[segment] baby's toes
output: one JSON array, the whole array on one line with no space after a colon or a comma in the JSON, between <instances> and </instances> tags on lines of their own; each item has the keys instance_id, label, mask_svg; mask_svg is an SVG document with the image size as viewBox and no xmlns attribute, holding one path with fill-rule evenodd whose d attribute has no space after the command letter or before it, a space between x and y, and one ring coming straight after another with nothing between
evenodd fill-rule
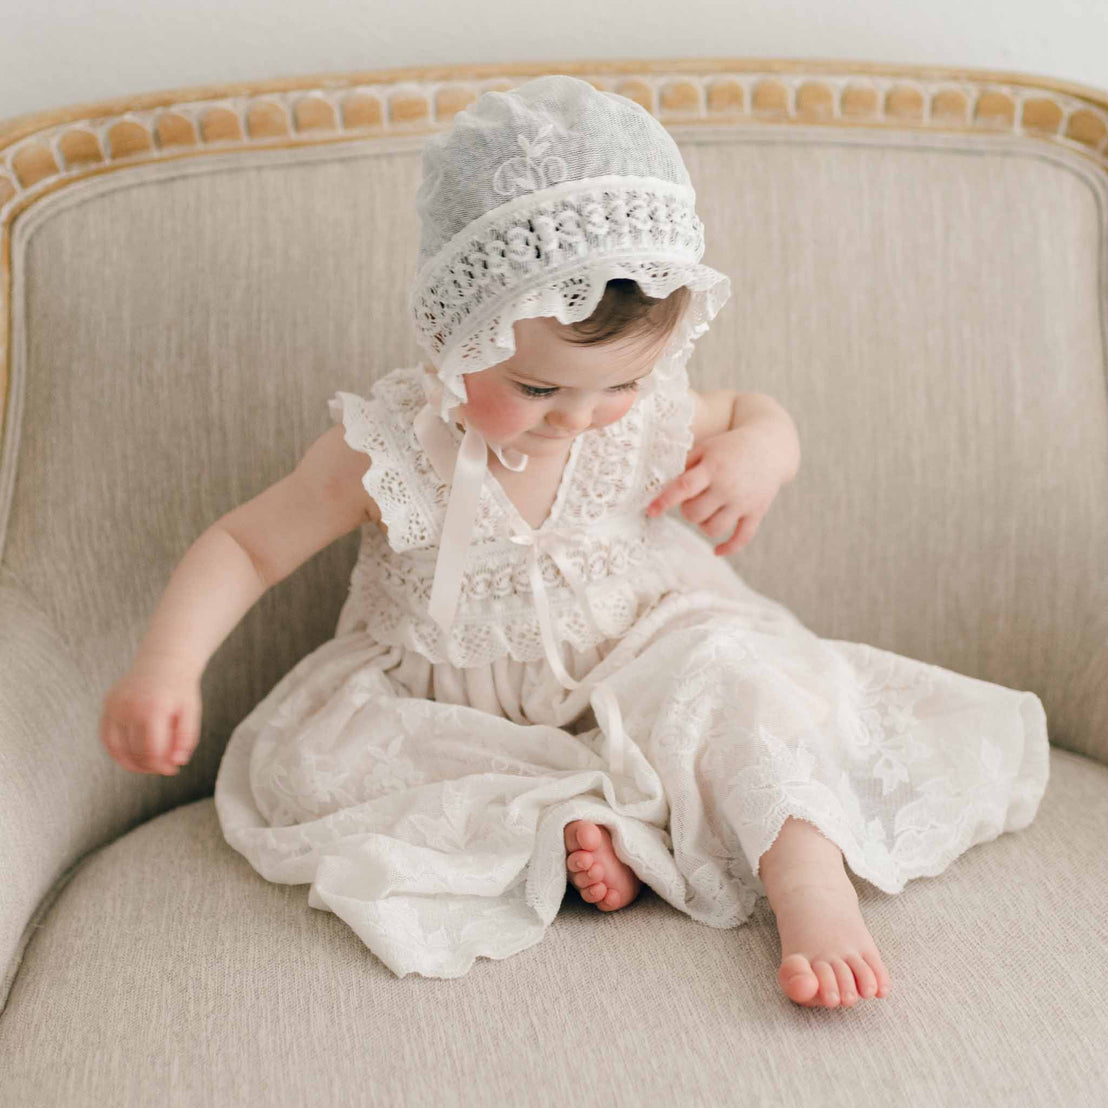
<instances>
[{"instance_id":1,"label":"baby's toes","mask_svg":"<svg viewBox=\"0 0 1108 1108\"><path fill-rule=\"evenodd\" d=\"M607 892L607 886L602 882L598 882L586 888L581 888L581 895L583 900L590 903L595 903L603 899Z\"/></svg>"},{"instance_id":2,"label":"baby's toes","mask_svg":"<svg viewBox=\"0 0 1108 1108\"><path fill-rule=\"evenodd\" d=\"M834 958L831 962L838 985L838 992L842 1005L848 1009L858 1002L858 998L853 971L842 958Z\"/></svg>"},{"instance_id":3,"label":"baby's toes","mask_svg":"<svg viewBox=\"0 0 1108 1108\"><path fill-rule=\"evenodd\" d=\"M839 1003L839 988L834 969L826 960L818 960L811 963L813 971L818 979L820 997L826 1007L837 1007Z\"/></svg>"},{"instance_id":4,"label":"baby's toes","mask_svg":"<svg viewBox=\"0 0 1108 1108\"><path fill-rule=\"evenodd\" d=\"M586 871L592 867L594 863L594 859L593 855L590 851L578 850L567 855L567 869L572 872L577 871Z\"/></svg>"},{"instance_id":5,"label":"baby's toes","mask_svg":"<svg viewBox=\"0 0 1108 1108\"><path fill-rule=\"evenodd\" d=\"M584 889L595 884L603 878L604 874L603 867L598 863L593 863L588 870L577 872L571 874L571 880L578 889Z\"/></svg>"},{"instance_id":6,"label":"baby's toes","mask_svg":"<svg viewBox=\"0 0 1108 1108\"><path fill-rule=\"evenodd\" d=\"M869 999L875 997L877 990L877 979L873 970L865 960L859 955L847 955L845 960L853 972L858 993L862 998Z\"/></svg>"},{"instance_id":7,"label":"baby's toes","mask_svg":"<svg viewBox=\"0 0 1108 1108\"><path fill-rule=\"evenodd\" d=\"M779 971L779 982L788 997L795 1002L808 1005L812 1004L820 986L807 959L802 954L793 954L784 959Z\"/></svg>"},{"instance_id":8,"label":"baby's toes","mask_svg":"<svg viewBox=\"0 0 1108 1108\"><path fill-rule=\"evenodd\" d=\"M874 950L864 954L864 958L875 974L877 986L876 997L883 998L888 994L890 986L890 978L878 953Z\"/></svg>"}]
</instances>

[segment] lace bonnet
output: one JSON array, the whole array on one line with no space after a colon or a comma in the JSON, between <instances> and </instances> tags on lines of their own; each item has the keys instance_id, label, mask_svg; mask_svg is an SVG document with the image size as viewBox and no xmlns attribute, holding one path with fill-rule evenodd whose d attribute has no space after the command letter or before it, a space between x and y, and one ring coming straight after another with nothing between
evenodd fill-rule
<instances>
[{"instance_id":1,"label":"lace bonnet","mask_svg":"<svg viewBox=\"0 0 1108 1108\"><path fill-rule=\"evenodd\" d=\"M690 287L691 300L652 373L639 382L640 395L651 390L656 375L671 372L686 360L694 344L731 293L728 276L698 263L704 251L703 225L695 213L695 192L677 146L665 127L638 103L569 75L546 75L504 92L488 92L455 116L450 130L427 139L423 148L423 179L415 197L421 225L417 272L409 291L409 307L418 341L437 370L439 415L448 422L452 408L468 400L463 376L506 360L515 353L514 321L542 316L555 317L565 325L591 316L611 278L632 278L649 297L664 298L681 285Z\"/></svg>"},{"instance_id":2,"label":"lace bonnet","mask_svg":"<svg viewBox=\"0 0 1108 1108\"><path fill-rule=\"evenodd\" d=\"M415 433L450 488L429 611L449 637L491 447L505 467L519 472L528 456L487 441L472 425L458 443L453 411L468 400L464 376L500 363L515 354L514 321L552 316L565 325L591 316L611 279L632 278L647 296L663 299L681 285L690 288L690 300L650 373L639 382L638 394L650 393L661 377L677 373L731 291L728 277L699 263L704 250L703 226L695 212L695 192L677 146L663 125L638 103L569 75L546 75L505 92L489 91L455 116L451 129L426 139L422 153L423 176L415 201L421 224L417 271L409 291L409 308L418 341L437 372L423 374L426 403L415 419ZM573 686L559 664L537 561L539 546L557 541L558 535L529 530L512 538L531 547L534 590L547 652L564 685Z\"/></svg>"}]
</instances>

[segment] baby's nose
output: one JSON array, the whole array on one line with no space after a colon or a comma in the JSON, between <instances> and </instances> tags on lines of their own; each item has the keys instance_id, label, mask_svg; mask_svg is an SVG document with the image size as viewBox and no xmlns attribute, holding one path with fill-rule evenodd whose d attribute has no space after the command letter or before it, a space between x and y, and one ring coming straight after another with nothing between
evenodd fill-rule
<instances>
[{"instance_id":1,"label":"baby's nose","mask_svg":"<svg viewBox=\"0 0 1108 1108\"><path fill-rule=\"evenodd\" d=\"M581 408L552 412L548 418L553 425L564 432L579 432L590 426L592 418L591 409Z\"/></svg>"}]
</instances>

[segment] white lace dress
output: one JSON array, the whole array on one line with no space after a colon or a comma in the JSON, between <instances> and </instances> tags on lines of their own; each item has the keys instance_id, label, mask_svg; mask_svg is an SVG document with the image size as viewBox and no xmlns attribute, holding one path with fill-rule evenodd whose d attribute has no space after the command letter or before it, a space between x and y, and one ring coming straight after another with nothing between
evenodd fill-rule
<instances>
[{"instance_id":1,"label":"white lace dress","mask_svg":"<svg viewBox=\"0 0 1108 1108\"><path fill-rule=\"evenodd\" d=\"M575 439L550 516L532 531L491 475L485 481L449 642L426 613L449 487L412 429L425 397L419 366L395 371L375 383L368 399L340 392L330 405L350 444L372 459L363 482L380 507L389 536L368 523L335 636L288 672L232 733L216 779L215 804L225 838L267 881L309 885L308 905L337 914L393 973L445 977L465 975L479 956L501 960L539 942L567 893L564 826L584 817L610 828L616 852L660 897L697 921L722 929L743 923L763 890L757 866L789 815L808 820L840 848L851 871L890 894L915 877L937 875L965 850L1031 823L1048 780L1048 736L1038 697L859 643L820 639L782 606L750 589L705 539L672 515L647 519L643 509L683 469L691 438L692 402L685 373L637 401L623 420ZM564 667L579 685L569 690L555 677L536 608L535 572ZM441 423L445 454L462 433Z\"/></svg>"}]
</instances>

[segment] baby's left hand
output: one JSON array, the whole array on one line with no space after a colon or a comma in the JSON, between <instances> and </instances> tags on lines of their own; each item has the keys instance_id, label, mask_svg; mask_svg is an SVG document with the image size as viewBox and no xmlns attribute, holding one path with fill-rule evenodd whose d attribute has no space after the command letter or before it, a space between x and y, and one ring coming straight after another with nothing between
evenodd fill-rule
<instances>
[{"instance_id":1,"label":"baby's left hand","mask_svg":"<svg viewBox=\"0 0 1108 1108\"><path fill-rule=\"evenodd\" d=\"M730 537L713 551L717 555L724 555L744 547L751 540L788 474L773 435L766 435L764 428L750 426L736 428L707 438L689 454L684 472L660 492L646 509L647 516L656 516L675 504L683 502L682 513L690 522L699 525L710 538Z\"/></svg>"}]
</instances>

